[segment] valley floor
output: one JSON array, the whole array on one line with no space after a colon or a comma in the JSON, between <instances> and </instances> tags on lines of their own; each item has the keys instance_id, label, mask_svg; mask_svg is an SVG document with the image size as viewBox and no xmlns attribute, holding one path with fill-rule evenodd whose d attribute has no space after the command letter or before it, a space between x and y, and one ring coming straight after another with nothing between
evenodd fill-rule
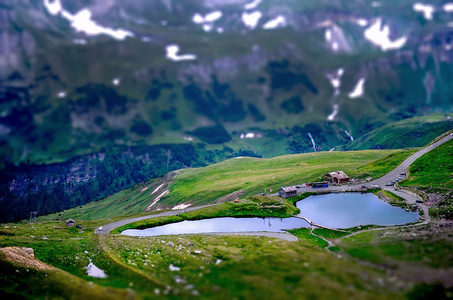
<instances>
[{"instance_id":1,"label":"valley floor","mask_svg":"<svg viewBox=\"0 0 453 300\"><path fill-rule=\"evenodd\" d=\"M266 210L256 209L259 203L273 207L281 205L280 216L295 215L295 207L287 200L275 202L273 197L251 197L235 206L228 202L132 218L116 217L110 221L106 219L75 221L81 227L67 227L64 221L44 220L31 224L27 222L2 224L0 228L0 295L17 298L122 299L174 298L233 299L292 299L296 298L343 299L400 299L449 298L453 291L453 223L448 221L430 221L428 212L424 209L425 222L404 226L383 227L363 226L338 231L319 228L303 228L290 231L290 240L271 234L227 234L139 237L110 234L113 229L120 231L128 226L154 226L183 220L228 215L264 214ZM94 277L86 272L91 262L107 276ZM392 190L397 196L381 191L393 199L405 195Z\"/></svg>"}]
</instances>

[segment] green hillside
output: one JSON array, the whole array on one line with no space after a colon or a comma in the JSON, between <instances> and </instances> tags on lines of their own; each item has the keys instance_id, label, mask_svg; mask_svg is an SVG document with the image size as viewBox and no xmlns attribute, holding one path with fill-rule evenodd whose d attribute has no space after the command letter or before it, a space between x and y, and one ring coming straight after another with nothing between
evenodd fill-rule
<instances>
[{"instance_id":1,"label":"green hillside","mask_svg":"<svg viewBox=\"0 0 453 300\"><path fill-rule=\"evenodd\" d=\"M240 192L242 198L258 194L270 189L275 193L282 186L295 185L319 180L319 176L332 171L343 170L352 177L381 176L393 168L411 154L413 150L369 150L349 152L324 152L289 155L267 159L245 157L232 159L203 168L195 168L179 170L160 178L143 183L101 200L61 212L41 217L48 220L72 218L84 220L90 220L138 214L143 212L156 198L168 189L169 193L163 196L150 210L171 208L179 204L188 204L197 205L214 203L220 198L235 192Z\"/></svg>"},{"instance_id":2,"label":"green hillside","mask_svg":"<svg viewBox=\"0 0 453 300\"><path fill-rule=\"evenodd\" d=\"M401 182L400 185L407 188L416 189L424 199L433 204L429 211L431 216L439 219L444 218L449 219L453 219L453 140L450 141L427 153L413 163L409 169L410 175L408 179Z\"/></svg>"},{"instance_id":3,"label":"green hillside","mask_svg":"<svg viewBox=\"0 0 453 300\"><path fill-rule=\"evenodd\" d=\"M343 150L387 149L395 149L413 147L421 147L426 145L440 135L452 129L453 129L453 119L450 119L443 114L432 114L434 115L410 118L388 124L372 131L362 136L343 148Z\"/></svg>"}]
</instances>

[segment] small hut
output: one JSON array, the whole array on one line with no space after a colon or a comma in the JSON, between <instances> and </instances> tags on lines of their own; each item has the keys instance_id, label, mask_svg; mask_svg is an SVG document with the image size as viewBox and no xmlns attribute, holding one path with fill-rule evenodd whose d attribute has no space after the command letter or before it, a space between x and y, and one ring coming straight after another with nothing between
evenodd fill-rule
<instances>
[{"instance_id":1,"label":"small hut","mask_svg":"<svg viewBox=\"0 0 453 300\"><path fill-rule=\"evenodd\" d=\"M292 196L297 196L297 189L292 187L282 187L279 191L279 196L283 198L294 197Z\"/></svg>"},{"instance_id":2,"label":"small hut","mask_svg":"<svg viewBox=\"0 0 453 300\"><path fill-rule=\"evenodd\" d=\"M66 221L66 225L69 227L74 227L75 225L75 221L72 219L67 219Z\"/></svg>"},{"instance_id":3,"label":"small hut","mask_svg":"<svg viewBox=\"0 0 453 300\"><path fill-rule=\"evenodd\" d=\"M350 181L350 177L345 173L342 171L338 171L336 172L332 172L325 175L324 176L328 181L333 182L339 184L346 183Z\"/></svg>"}]
</instances>

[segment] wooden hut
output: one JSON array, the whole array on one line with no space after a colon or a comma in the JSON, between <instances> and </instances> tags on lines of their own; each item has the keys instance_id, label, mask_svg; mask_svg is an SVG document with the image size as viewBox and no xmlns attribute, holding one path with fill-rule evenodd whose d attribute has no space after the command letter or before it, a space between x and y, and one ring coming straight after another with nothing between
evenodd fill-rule
<instances>
[{"instance_id":1,"label":"wooden hut","mask_svg":"<svg viewBox=\"0 0 453 300\"><path fill-rule=\"evenodd\" d=\"M297 196L297 189L292 187L282 187L279 191L279 196L283 198L294 197L292 196Z\"/></svg>"},{"instance_id":2,"label":"wooden hut","mask_svg":"<svg viewBox=\"0 0 453 300\"><path fill-rule=\"evenodd\" d=\"M339 184L346 183L350 181L350 177L345 173L342 171L338 171L336 172L332 172L325 175L324 176L328 181L333 182Z\"/></svg>"}]
</instances>

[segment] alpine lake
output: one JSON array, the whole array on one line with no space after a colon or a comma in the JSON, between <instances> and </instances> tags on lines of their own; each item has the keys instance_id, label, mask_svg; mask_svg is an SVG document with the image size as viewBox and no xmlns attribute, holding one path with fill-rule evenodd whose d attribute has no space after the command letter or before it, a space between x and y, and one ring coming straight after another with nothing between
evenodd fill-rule
<instances>
[{"instance_id":1,"label":"alpine lake","mask_svg":"<svg viewBox=\"0 0 453 300\"><path fill-rule=\"evenodd\" d=\"M383 226L402 225L419 221L419 212L409 212L399 207L394 206L380 199L372 193L332 193L328 194L311 196L296 203L301 212L298 216L306 218L315 224L331 228L347 228L366 225L378 225ZM121 234L131 236L148 236L171 235L216 233L255 232L263 231L272 232L282 232L293 229L312 226L306 221L295 217L285 218L239 218L226 217L218 218L179 222L141 230L135 229L124 230Z\"/></svg>"}]
</instances>

